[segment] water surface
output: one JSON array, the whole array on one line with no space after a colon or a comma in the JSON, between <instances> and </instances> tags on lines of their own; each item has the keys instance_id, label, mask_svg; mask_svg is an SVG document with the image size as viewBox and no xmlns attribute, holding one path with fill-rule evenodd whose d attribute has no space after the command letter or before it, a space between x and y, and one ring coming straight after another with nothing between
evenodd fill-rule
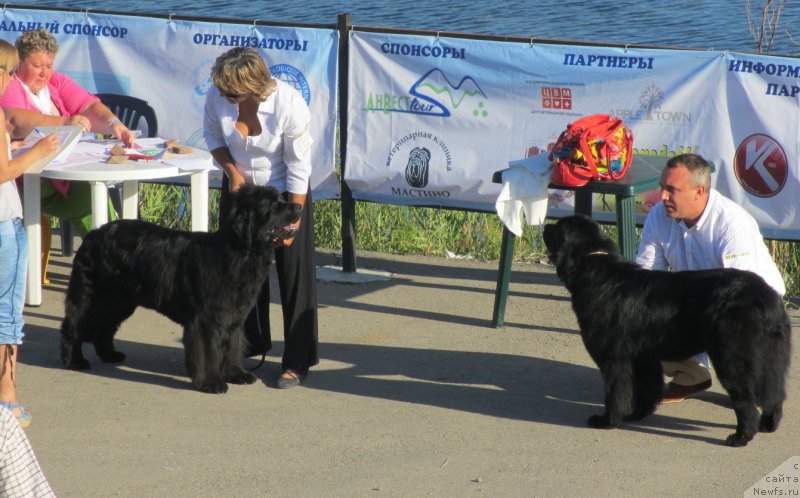
<instances>
[{"instance_id":1,"label":"water surface","mask_svg":"<svg viewBox=\"0 0 800 498\"><path fill-rule=\"evenodd\" d=\"M487 0L480 2L466 2L462 0L408 1L362 0L341 1L311 0L300 2L239 0L161 0L157 2L149 0L27 0L26 5L66 7L85 10L164 14L298 23L335 24L337 14L344 12L351 13L355 25L446 31L507 36L519 36L626 44L638 44L752 52L756 46L749 27L745 0L678 0L662 2L639 0L625 2L545 0L534 1L506 0ZM782 13L772 53L800 55L800 1L790 0ZM764 1L750 0L752 5L761 5Z\"/></svg>"}]
</instances>

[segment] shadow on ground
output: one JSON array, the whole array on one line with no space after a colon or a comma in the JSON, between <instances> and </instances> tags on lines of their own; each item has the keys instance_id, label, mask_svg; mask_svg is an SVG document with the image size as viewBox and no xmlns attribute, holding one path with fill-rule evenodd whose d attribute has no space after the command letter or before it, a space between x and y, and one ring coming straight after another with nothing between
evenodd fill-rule
<instances>
[{"instance_id":1,"label":"shadow on ground","mask_svg":"<svg viewBox=\"0 0 800 498\"><path fill-rule=\"evenodd\" d=\"M500 418L582 428L590 415L602 411L602 382L596 369L554 360L518 355L347 344L323 344L323 363L308 376L302 389L325 391L430 406ZM89 344L83 350L93 367L82 374L130 382L145 383L178 390L193 390L184 368L182 346L160 346L121 340L116 342L118 349L129 355L124 363L116 365L100 363ZM689 420L656 414L643 421L625 425L622 429L664 436L686 438L717 444L722 442L698 434L710 427L724 427L728 425L699 420ZM57 330L43 327L29 327L25 350L20 362L45 368L61 369ZM277 342L266 363L254 373L265 386L274 388L279 369L282 343ZM703 393L705 401L725 405L727 398L714 393ZM245 367L252 368L258 364L258 358L245 359Z\"/></svg>"},{"instance_id":2,"label":"shadow on ground","mask_svg":"<svg viewBox=\"0 0 800 498\"><path fill-rule=\"evenodd\" d=\"M370 344L328 343L323 341L320 347L322 363L312 371L301 389L330 392L428 406L504 419L535 422L583 429L588 416L602 411L603 387L597 368L532 355L416 348ZM397 274L387 281L355 285L320 283L320 305L439 322L443 325L490 327L490 310L486 309L486 319L464 316L458 313L399 308L392 305L360 302L357 297L401 285L413 292L414 287L444 292L493 293L497 272L484 266L456 267L361 257L358 267L383 269ZM120 365L103 364L94 354L91 345L84 345L84 352L93 367L81 374L159 386L177 390L193 390L185 371L183 349L175 331L174 345L157 345L124 340L116 340L117 348L128 355L127 361ZM62 369L59 354L59 329L61 317L32 309L25 312L46 325L28 325L20 362L51 369ZM657 414L640 422L625 425L623 430L716 443L722 442L700 435L709 427L725 427L729 425ZM549 288L562 289L553 273L515 270L512 275L512 296L515 282L541 286L542 292L518 294L524 298L566 301L569 297L547 293ZM254 373L269 388L275 387L283 344L277 341L265 365ZM576 334L576 330L531 323L517 326L550 334ZM726 396L704 392L699 398L703 401L729 407ZM49 290L63 293L67 283L65 275L52 275ZM335 255L318 254L318 265L337 264ZM436 274L434 283L412 277ZM251 369L257 365L257 359L246 359L245 366ZM273 303L277 298L277 289L273 289ZM474 288L469 282L481 282Z\"/></svg>"}]
</instances>

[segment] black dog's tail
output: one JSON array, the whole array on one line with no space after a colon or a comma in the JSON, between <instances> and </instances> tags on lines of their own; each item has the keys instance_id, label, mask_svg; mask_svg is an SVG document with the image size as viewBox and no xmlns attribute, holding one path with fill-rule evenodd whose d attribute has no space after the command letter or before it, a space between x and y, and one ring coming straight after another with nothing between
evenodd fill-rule
<instances>
[{"instance_id":1,"label":"black dog's tail","mask_svg":"<svg viewBox=\"0 0 800 498\"><path fill-rule=\"evenodd\" d=\"M758 376L759 384L756 391L757 402L763 408L759 426L759 430L763 432L774 432L778 427L782 414L782 406L786 396L786 390L785 385L791 361L791 325L789 317L785 310L781 310L780 318L776 322L768 331L767 335L764 339L770 344L763 350L770 354L770 358L763 358L761 364L762 370Z\"/></svg>"}]
</instances>

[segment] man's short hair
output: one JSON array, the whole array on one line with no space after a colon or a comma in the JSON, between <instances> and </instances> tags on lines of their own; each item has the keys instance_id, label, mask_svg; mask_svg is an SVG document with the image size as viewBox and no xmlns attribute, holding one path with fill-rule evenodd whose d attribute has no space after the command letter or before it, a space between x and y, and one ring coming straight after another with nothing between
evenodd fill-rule
<instances>
[{"instance_id":1,"label":"man's short hair","mask_svg":"<svg viewBox=\"0 0 800 498\"><path fill-rule=\"evenodd\" d=\"M671 169L680 166L687 168L694 180L694 185L703 185L707 192L710 187L710 180L712 169L710 164L699 154L688 153L675 156L668 160L666 167Z\"/></svg>"}]
</instances>

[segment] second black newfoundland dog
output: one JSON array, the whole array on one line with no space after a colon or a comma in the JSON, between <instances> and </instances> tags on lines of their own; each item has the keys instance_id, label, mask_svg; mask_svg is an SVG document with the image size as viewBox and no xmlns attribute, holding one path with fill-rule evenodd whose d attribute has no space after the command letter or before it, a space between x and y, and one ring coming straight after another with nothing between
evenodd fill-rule
<instances>
[{"instance_id":1,"label":"second black newfoundland dog","mask_svg":"<svg viewBox=\"0 0 800 498\"><path fill-rule=\"evenodd\" d=\"M255 303L260 287L266 279L272 259L275 238L286 235L279 230L300 217L300 206L283 201L278 192L273 188L246 186L233 196L232 207L226 222L214 233L176 231L139 220L123 220L110 223L87 234L75 256L65 304L65 315L61 328L61 358L67 368L79 370L90 366L82 353L81 342L91 342L101 360L108 362L122 362L126 355L114 349L113 338L120 325L140 306L156 310L182 326L186 367L194 385L201 390L212 393L227 392L227 383L252 384L257 378L242 367L244 344L243 322Z\"/></svg>"},{"instance_id":2,"label":"second black newfoundland dog","mask_svg":"<svg viewBox=\"0 0 800 498\"><path fill-rule=\"evenodd\" d=\"M605 384L605 409L603 414L590 416L588 425L595 428L612 428L624 421L639 420L654 412L663 392L662 360L679 361L707 351L717 377L730 396L737 420L736 431L725 440L729 446L745 446L757 432L774 432L779 426L785 394L785 382L791 355L791 326L781 298L761 277L751 272L729 269L676 272L650 271L624 259L615 244L602 233L598 224L586 216L565 217L545 227L543 238L558 275L570 293L585 347L599 368Z\"/></svg>"}]
</instances>

